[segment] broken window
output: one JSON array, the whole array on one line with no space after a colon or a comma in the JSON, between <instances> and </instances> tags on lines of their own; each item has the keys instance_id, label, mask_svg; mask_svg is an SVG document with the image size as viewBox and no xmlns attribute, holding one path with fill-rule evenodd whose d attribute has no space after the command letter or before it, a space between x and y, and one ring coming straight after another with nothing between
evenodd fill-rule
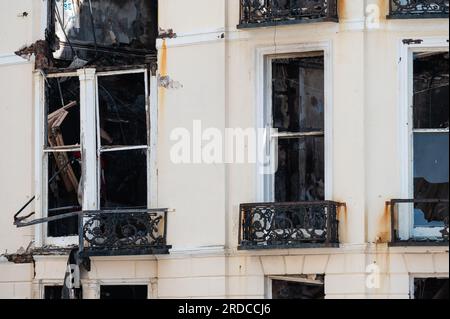
<instances>
[{"instance_id":1,"label":"broken window","mask_svg":"<svg viewBox=\"0 0 450 319\"><path fill-rule=\"evenodd\" d=\"M84 210L113 209L147 209L149 205L150 147L150 116L149 81L147 69L138 69L98 72L90 82L91 88L84 87L85 97L82 102L93 105L80 105L80 77L69 77L64 74L54 74L45 80L45 126L44 166L47 187L43 189L47 199L44 203L43 208L48 217ZM51 244L61 244L57 240L53 242L51 238L78 236L79 226L78 216L69 218L49 222L47 226L47 241ZM71 240L62 240L66 244L76 244L77 238ZM89 207L85 207L85 196L90 196ZM82 177L88 170L90 179L86 180Z\"/></svg>"},{"instance_id":2,"label":"broken window","mask_svg":"<svg viewBox=\"0 0 450 319\"><path fill-rule=\"evenodd\" d=\"M296 57L276 58L271 60L272 95L271 100L272 127L278 130L278 169L274 177L274 198L276 202L318 201L325 199L325 172L324 109L325 105L324 96L324 52L309 52Z\"/></svg>"},{"instance_id":3,"label":"broken window","mask_svg":"<svg viewBox=\"0 0 450 319\"><path fill-rule=\"evenodd\" d=\"M449 187L449 52L416 52L414 54L413 121L414 125L413 132L414 194L415 200L448 200ZM448 226L449 203L417 203L414 208L414 237L419 238L424 237L428 238L441 237L446 222Z\"/></svg>"},{"instance_id":4,"label":"broken window","mask_svg":"<svg viewBox=\"0 0 450 319\"><path fill-rule=\"evenodd\" d=\"M114 299L143 300L148 299L148 285L103 285L100 289L100 299Z\"/></svg>"},{"instance_id":5,"label":"broken window","mask_svg":"<svg viewBox=\"0 0 450 319\"><path fill-rule=\"evenodd\" d=\"M80 135L80 83L78 77L58 77L46 79L45 99L46 103L45 110L46 114L45 147L44 152L47 171L47 191L47 205L48 217L79 211L81 207L80 183L82 182ZM47 237L75 236L78 234L78 217L73 218L50 222L47 227Z\"/></svg>"},{"instance_id":6,"label":"broken window","mask_svg":"<svg viewBox=\"0 0 450 319\"><path fill-rule=\"evenodd\" d=\"M414 278L414 299L436 299L449 300L449 278Z\"/></svg>"},{"instance_id":7,"label":"broken window","mask_svg":"<svg viewBox=\"0 0 450 319\"><path fill-rule=\"evenodd\" d=\"M155 45L158 34L157 9L157 0L51 0L50 5L50 23L49 28L55 35L54 40L59 39L61 47L54 57L64 60L73 61L75 56L88 61L92 59L105 59L111 61L121 59L120 55L132 52L137 55L145 56L156 51Z\"/></svg>"},{"instance_id":8,"label":"broken window","mask_svg":"<svg viewBox=\"0 0 450 319\"><path fill-rule=\"evenodd\" d=\"M147 208L147 164L148 160L149 122L147 100L147 73L137 73L100 76L98 80L99 125L100 165L100 188L101 208Z\"/></svg>"},{"instance_id":9,"label":"broken window","mask_svg":"<svg viewBox=\"0 0 450 319\"><path fill-rule=\"evenodd\" d=\"M301 276L299 277L291 277L289 280L281 278L279 279L272 279L271 283L272 285L272 299L287 299L291 300L302 299L325 299L324 280L324 276L311 276L307 277Z\"/></svg>"}]
</instances>

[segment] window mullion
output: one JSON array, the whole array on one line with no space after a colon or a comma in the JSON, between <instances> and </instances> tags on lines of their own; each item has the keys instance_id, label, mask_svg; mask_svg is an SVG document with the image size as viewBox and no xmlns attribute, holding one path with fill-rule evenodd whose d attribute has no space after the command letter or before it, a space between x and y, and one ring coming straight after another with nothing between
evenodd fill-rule
<instances>
[{"instance_id":1,"label":"window mullion","mask_svg":"<svg viewBox=\"0 0 450 319\"><path fill-rule=\"evenodd\" d=\"M98 210L97 171L97 132L96 113L96 84L95 69L83 69L78 71L78 75L80 80L80 106L81 132L82 174L83 199L82 204L83 210Z\"/></svg>"}]
</instances>

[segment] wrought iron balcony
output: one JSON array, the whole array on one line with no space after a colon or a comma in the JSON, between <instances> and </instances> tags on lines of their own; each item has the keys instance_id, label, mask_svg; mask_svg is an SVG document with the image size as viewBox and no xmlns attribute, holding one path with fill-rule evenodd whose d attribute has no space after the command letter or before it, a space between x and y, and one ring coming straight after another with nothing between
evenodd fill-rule
<instances>
[{"instance_id":1,"label":"wrought iron balcony","mask_svg":"<svg viewBox=\"0 0 450 319\"><path fill-rule=\"evenodd\" d=\"M299 23L306 22L320 22L331 21L338 22L337 0L241 0L240 11L240 23L239 28L248 28L262 26L268 26Z\"/></svg>"},{"instance_id":2,"label":"wrought iron balcony","mask_svg":"<svg viewBox=\"0 0 450 319\"><path fill-rule=\"evenodd\" d=\"M84 257L95 256L139 255L168 254L171 247L167 245L167 239L166 241L168 210L112 210L110 211L91 211L83 212L80 216L80 224L79 239L80 255Z\"/></svg>"},{"instance_id":3,"label":"wrought iron balcony","mask_svg":"<svg viewBox=\"0 0 450 319\"><path fill-rule=\"evenodd\" d=\"M391 246L447 246L449 243L449 200L435 199L395 199L388 202L391 211Z\"/></svg>"},{"instance_id":4,"label":"wrought iron balcony","mask_svg":"<svg viewBox=\"0 0 450 319\"><path fill-rule=\"evenodd\" d=\"M288 248L339 247L338 223L337 212L338 208L345 204L329 201L316 202L278 203L244 204L240 205L240 220L239 245L240 250L261 249Z\"/></svg>"},{"instance_id":5,"label":"wrought iron balcony","mask_svg":"<svg viewBox=\"0 0 450 319\"><path fill-rule=\"evenodd\" d=\"M449 18L449 0L390 0L390 12L388 17L397 19L426 18Z\"/></svg>"},{"instance_id":6,"label":"wrought iron balcony","mask_svg":"<svg viewBox=\"0 0 450 319\"><path fill-rule=\"evenodd\" d=\"M15 215L14 223L18 228L73 218L78 218L78 234L79 242L78 249L80 257L85 258L92 256L150 255L169 254L169 250L172 246L167 245L167 229L168 209L123 209L73 212L29 221L24 221L35 214L33 213L23 217L17 216L34 200L32 199Z\"/></svg>"}]
</instances>

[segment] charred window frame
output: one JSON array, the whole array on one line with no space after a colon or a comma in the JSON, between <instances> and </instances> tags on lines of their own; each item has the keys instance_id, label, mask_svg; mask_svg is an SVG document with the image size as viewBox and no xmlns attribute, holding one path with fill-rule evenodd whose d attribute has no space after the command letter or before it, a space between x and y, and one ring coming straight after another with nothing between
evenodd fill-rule
<instances>
[{"instance_id":1,"label":"charred window frame","mask_svg":"<svg viewBox=\"0 0 450 319\"><path fill-rule=\"evenodd\" d=\"M449 50L448 39L440 38L427 38L414 40L402 40L400 56L400 116L401 120L400 131L400 149L401 153L399 166L401 170L401 189L403 199L426 200L443 200L447 202L427 204L410 204L400 205L398 209L398 236L401 241L422 240L433 240L437 238L442 238L442 233L445 229L445 217L448 226L448 139L449 134L448 119L448 106L442 105L440 106L444 112L433 111L426 114L419 107L423 98L424 92L437 89L442 91L441 95L447 94L447 98L442 100L448 102L448 83L440 87L433 84L428 88L421 90L417 70L419 66L417 61L422 58L429 59L435 57L439 59L446 55L448 71L448 54ZM426 159L423 155L431 153L418 151L425 146L430 147L435 144L441 140L439 148L434 147L435 154L437 154L434 171L441 171L438 179L442 179L440 186L435 183L440 181L429 180L424 176L420 167L425 165ZM418 220L426 221L426 214L421 213L422 217L418 219L418 213L423 212L423 205L435 211L439 210L444 216L442 222L437 223L428 221L427 225L421 226ZM436 189L434 193L420 191L419 187L424 190L430 183L439 188L446 187L446 191ZM431 94L427 94L430 102L430 112L432 105ZM434 108L439 108L434 97ZM444 167L447 167L447 173L445 173ZM419 177L425 177L419 182ZM443 64L439 69L444 70ZM437 126L433 122L440 122ZM428 172L431 169L428 164Z\"/></svg>"},{"instance_id":2,"label":"charred window frame","mask_svg":"<svg viewBox=\"0 0 450 319\"><path fill-rule=\"evenodd\" d=\"M35 75L36 134L35 147L36 159L35 163L36 211L36 218L49 217L49 168L53 154L77 153L75 161L78 162L80 175L78 196L79 207L73 207L73 211L128 208L149 208L156 205L156 162L157 112L156 103L157 82L155 72L151 72L145 67L137 67L132 69L109 71L96 71L96 69L81 69L76 72L68 73L43 74L37 71ZM103 141L104 134L101 122L102 95L99 91L99 86L105 78L113 86L116 79L122 77L132 77L141 79L129 84L140 88L142 93L138 96L131 96L131 100L123 101L122 110L132 108L133 98L139 103L141 120L140 131L144 136L140 139L141 143L129 143L133 145L122 145L122 140L118 139L116 143L108 143ZM145 199L139 205L132 203L117 203L113 205L106 205L102 193L105 184L101 184L102 176L102 155L123 152L123 157L127 157L129 152L139 152L144 166L142 182L146 190L141 190ZM79 80L79 96L77 100L80 120L79 129L79 139L71 138L80 141L73 145L52 147L48 141L49 124L48 115L49 104L48 91L49 83L56 80L60 81L72 78ZM78 241L78 235L61 232L54 234L49 234L49 226L45 223L36 225L36 242L38 246L46 245L65 246L77 245ZM70 223L70 219L63 219L60 224ZM117 95L124 91L117 88ZM115 110L119 112L121 108L116 105ZM73 167L73 161L65 169ZM115 95L113 87L112 92L108 95ZM114 97L119 101L121 97Z\"/></svg>"},{"instance_id":3,"label":"charred window frame","mask_svg":"<svg viewBox=\"0 0 450 319\"><path fill-rule=\"evenodd\" d=\"M322 194L318 196L316 200L330 200L332 196L332 115L332 73L331 44L327 42L322 42L288 46L272 47L259 49L257 53L257 77L259 82L257 91L258 117L258 127L266 128L269 133L268 144L266 148L270 150L271 163L276 163L277 149L281 142L303 141L318 138L323 140L323 161L320 169L323 173L323 181ZM323 92L319 93L321 101L314 101L322 104L322 115L321 122L318 128L314 127L313 123L307 128L297 124L295 128L289 127L279 129L277 133L272 129L281 128L274 123L273 107L274 97L274 63L287 59L302 63L310 60L313 65L316 58L319 63L316 67L323 70ZM276 184L277 174L261 174L263 168L258 164L257 197L260 202L277 202ZM264 141L260 141L258 145L265 145ZM304 200L309 200L305 196Z\"/></svg>"}]
</instances>

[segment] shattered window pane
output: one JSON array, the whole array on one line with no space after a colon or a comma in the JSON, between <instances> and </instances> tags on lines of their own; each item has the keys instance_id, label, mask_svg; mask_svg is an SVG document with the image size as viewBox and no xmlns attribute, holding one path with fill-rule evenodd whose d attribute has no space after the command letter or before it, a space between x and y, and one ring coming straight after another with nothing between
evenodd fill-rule
<instances>
[{"instance_id":1,"label":"shattered window pane","mask_svg":"<svg viewBox=\"0 0 450 319\"><path fill-rule=\"evenodd\" d=\"M427 300L434 299L449 300L449 279L445 278L416 278L414 281L414 298L420 300L420 299Z\"/></svg>"},{"instance_id":2,"label":"shattered window pane","mask_svg":"<svg viewBox=\"0 0 450 319\"><path fill-rule=\"evenodd\" d=\"M111 76L103 76L98 78L98 83L101 137L101 144L106 147L117 146L132 146L147 145L148 141L146 103L146 94L144 73L138 73L134 74L130 74Z\"/></svg>"},{"instance_id":3,"label":"shattered window pane","mask_svg":"<svg viewBox=\"0 0 450 319\"><path fill-rule=\"evenodd\" d=\"M107 152L102 154L101 159L101 204L102 208L147 208L147 150L132 150L128 151Z\"/></svg>"},{"instance_id":4,"label":"shattered window pane","mask_svg":"<svg viewBox=\"0 0 450 319\"><path fill-rule=\"evenodd\" d=\"M273 127L279 129L280 132L292 132L323 131L324 127L324 58L322 52L312 52L305 57L281 59L274 59L272 65L273 104L272 102L273 122Z\"/></svg>"},{"instance_id":5,"label":"shattered window pane","mask_svg":"<svg viewBox=\"0 0 450 319\"><path fill-rule=\"evenodd\" d=\"M272 280L272 298L275 299L299 300L318 299L324 299L325 295L324 284L319 282L315 283L283 281L284 280Z\"/></svg>"},{"instance_id":6,"label":"shattered window pane","mask_svg":"<svg viewBox=\"0 0 450 319\"><path fill-rule=\"evenodd\" d=\"M48 147L59 147L76 145L80 145L80 83L78 77L70 77L66 78L51 78L47 79L46 93L47 109L47 143Z\"/></svg>"},{"instance_id":7,"label":"shattered window pane","mask_svg":"<svg viewBox=\"0 0 450 319\"><path fill-rule=\"evenodd\" d=\"M449 56L448 52L426 52L424 53L416 53L414 57L414 128L419 129L430 129L449 128Z\"/></svg>"},{"instance_id":8,"label":"shattered window pane","mask_svg":"<svg viewBox=\"0 0 450 319\"><path fill-rule=\"evenodd\" d=\"M414 161L414 199L448 199L449 189L449 135L448 130L449 118L449 102L448 98L449 82L448 52L420 52L414 54L414 131L413 135ZM444 221L449 215L449 204L441 203L421 203L415 205L414 213L415 237L430 237L430 232L421 233L420 229L427 228L436 230L432 236L441 237L439 230L444 226Z\"/></svg>"},{"instance_id":9,"label":"shattered window pane","mask_svg":"<svg viewBox=\"0 0 450 319\"><path fill-rule=\"evenodd\" d=\"M79 152L66 153L62 152L56 153L57 152L48 154L48 216L50 217L72 212L76 212L81 210L82 201L81 176L81 157ZM74 236L78 234L78 217L72 217L48 223L48 237L54 237Z\"/></svg>"},{"instance_id":10,"label":"shattered window pane","mask_svg":"<svg viewBox=\"0 0 450 319\"><path fill-rule=\"evenodd\" d=\"M309 52L300 57L277 59L272 60L272 107L273 127L284 133L311 133L313 136L296 135L288 137L278 137L278 169L275 175L275 201L281 202L325 200L324 187L325 180L324 163L325 158L324 133L324 59L323 52Z\"/></svg>"}]
</instances>

